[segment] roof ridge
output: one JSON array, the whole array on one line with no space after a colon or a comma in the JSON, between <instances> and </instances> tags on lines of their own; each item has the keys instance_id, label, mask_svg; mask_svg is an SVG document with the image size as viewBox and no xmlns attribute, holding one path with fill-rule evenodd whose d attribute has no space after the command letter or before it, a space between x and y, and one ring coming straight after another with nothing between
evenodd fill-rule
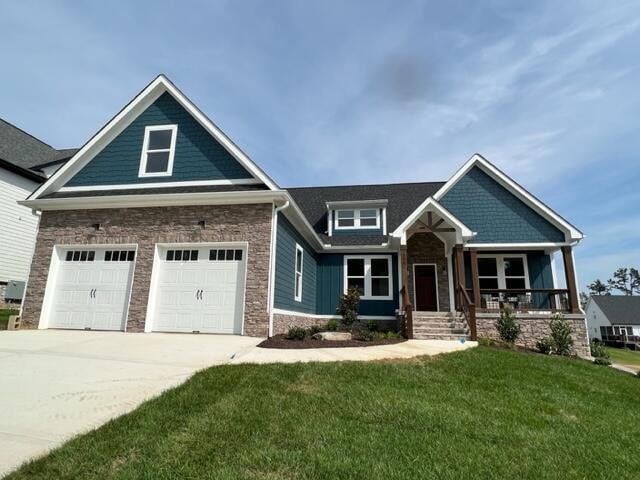
<instances>
[{"instance_id":1,"label":"roof ridge","mask_svg":"<svg viewBox=\"0 0 640 480\"><path fill-rule=\"evenodd\" d=\"M361 187L384 186L414 185L437 184L443 184L447 181L427 181L425 182L402 182L382 183L362 184L340 185L326 185L312 186L290 187L282 187L286 190L299 189L329 188L344 188Z\"/></svg>"}]
</instances>

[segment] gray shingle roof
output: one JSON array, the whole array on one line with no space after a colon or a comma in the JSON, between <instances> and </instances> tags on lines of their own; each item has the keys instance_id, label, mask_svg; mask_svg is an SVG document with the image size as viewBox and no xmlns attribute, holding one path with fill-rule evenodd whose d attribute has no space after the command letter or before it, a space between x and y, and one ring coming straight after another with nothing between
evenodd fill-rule
<instances>
[{"instance_id":1,"label":"gray shingle roof","mask_svg":"<svg viewBox=\"0 0 640 480\"><path fill-rule=\"evenodd\" d=\"M627 325L640 325L640 296L621 296L600 295L590 297L607 317L612 324Z\"/></svg>"},{"instance_id":2,"label":"gray shingle roof","mask_svg":"<svg viewBox=\"0 0 640 480\"><path fill-rule=\"evenodd\" d=\"M247 191L261 191L269 189L265 184L249 184L247 185L220 185L198 186L172 187L148 188L137 188L114 190L102 190L71 192L56 192L43 196L44 199L63 198L76 198L106 196L133 195L147 195L187 193L212 192Z\"/></svg>"},{"instance_id":3,"label":"gray shingle roof","mask_svg":"<svg viewBox=\"0 0 640 480\"><path fill-rule=\"evenodd\" d=\"M445 182L424 182L416 183L340 186L307 187L287 189L315 231L325 243L329 243L333 245L379 245L387 241L387 236L334 236L330 237L326 234L327 228L327 211L326 202L374 200L387 200L387 231L392 232L427 198L433 195L443 186Z\"/></svg>"},{"instance_id":4,"label":"gray shingle roof","mask_svg":"<svg viewBox=\"0 0 640 480\"><path fill-rule=\"evenodd\" d=\"M15 166L24 170L30 170L40 175L42 174L38 167L48 164L69 159L77 150L73 149L58 150L54 148L8 122L0 118L0 159L12 164Z\"/></svg>"}]
</instances>

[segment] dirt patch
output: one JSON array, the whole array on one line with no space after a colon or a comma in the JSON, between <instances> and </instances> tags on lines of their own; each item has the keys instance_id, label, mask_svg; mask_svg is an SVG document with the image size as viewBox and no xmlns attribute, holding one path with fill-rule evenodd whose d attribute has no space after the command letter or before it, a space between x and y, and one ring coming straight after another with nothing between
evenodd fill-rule
<instances>
[{"instance_id":1,"label":"dirt patch","mask_svg":"<svg viewBox=\"0 0 640 480\"><path fill-rule=\"evenodd\" d=\"M387 345L400 343L407 340L403 338L395 339L381 339L370 341L353 340L343 341L316 340L309 338L302 340L288 340L283 333L269 338L259 344L258 347L265 348L290 349L332 348L351 347L366 347L380 345Z\"/></svg>"}]
</instances>

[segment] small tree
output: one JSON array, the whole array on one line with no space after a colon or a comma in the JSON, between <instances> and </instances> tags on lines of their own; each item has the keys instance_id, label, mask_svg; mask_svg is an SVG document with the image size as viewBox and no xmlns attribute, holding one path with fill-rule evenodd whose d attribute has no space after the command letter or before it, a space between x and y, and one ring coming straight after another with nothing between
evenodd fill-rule
<instances>
[{"instance_id":1,"label":"small tree","mask_svg":"<svg viewBox=\"0 0 640 480\"><path fill-rule=\"evenodd\" d=\"M502 340L510 344L515 343L520 333L520 326L517 321L511 307L506 304L502 309L499 318L496 323L496 327Z\"/></svg>"},{"instance_id":2,"label":"small tree","mask_svg":"<svg viewBox=\"0 0 640 480\"><path fill-rule=\"evenodd\" d=\"M595 295L610 295L610 290L608 286L604 284L601 280L597 279L587 286L590 295L594 296Z\"/></svg>"},{"instance_id":3,"label":"small tree","mask_svg":"<svg viewBox=\"0 0 640 480\"><path fill-rule=\"evenodd\" d=\"M557 314L552 317L549 325L551 333L550 338L553 351L556 355L561 355L565 356L570 355L573 344L573 340L571 336L572 328L563 315Z\"/></svg>"},{"instance_id":4,"label":"small tree","mask_svg":"<svg viewBox=\"0 0 640 480\"><path fill-rule=\"evenodd\" d=\"M336 311L342 316L344 325L350 326L358 321L358 314L360 297L360 293L358 287L352 286L348 288L347 292L340 297L339 305Z\"/></svg>"},{"instance_id":5,"label":"small tree","mask_svg":"<svg viewBox=\"0 0 640 480\"><path fill-rule=\"evenodd\" d=\"M613 273L613 277L608 280L607 283L609 290L617 290L628 296L636 294L640 294L640 272L634 268L619 268Z\"/></svg>"}]
</instances>

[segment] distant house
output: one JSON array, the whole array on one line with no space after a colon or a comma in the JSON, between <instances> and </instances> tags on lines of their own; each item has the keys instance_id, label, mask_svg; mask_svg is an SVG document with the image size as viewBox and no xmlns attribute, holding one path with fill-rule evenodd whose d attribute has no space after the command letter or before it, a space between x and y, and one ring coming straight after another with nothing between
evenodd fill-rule
<instances>
[{"instance_id":1,"label":"distant house","mask_svg":"<svg viewBox=\"0 0 640 480\"><path fill-rule=\"evenodd\" d=\"M37 233L39 215L30 208L17 204L28 196L72 156L77 149L58 150L0 118L0 303L20 301L29 270Z\"/></svg>"},{"instance_id":2,"label":"distant house","mask_svg":"<svg viewBox=\"0 0 640 480\"><path fill-rule=\"evenodd\" d=\"M640 296L620 296L603 295L599 296L591 296L587 303L586 309L587 323L590 337L608 341L640 343Z\"/></svg>"}]
</instances>

